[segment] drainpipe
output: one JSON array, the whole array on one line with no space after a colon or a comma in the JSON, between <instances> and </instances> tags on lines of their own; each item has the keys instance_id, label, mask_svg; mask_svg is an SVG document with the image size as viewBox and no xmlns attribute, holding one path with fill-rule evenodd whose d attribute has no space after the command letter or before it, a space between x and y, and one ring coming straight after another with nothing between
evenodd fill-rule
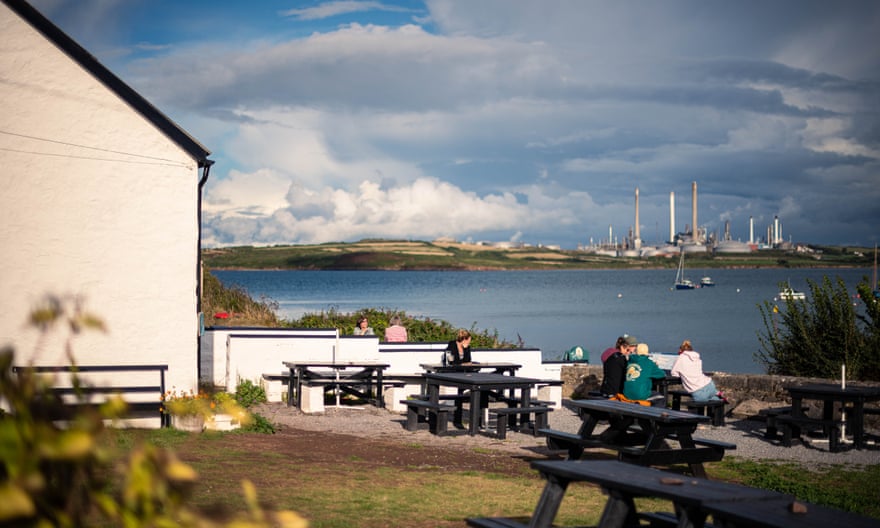
<instances>
[{"instance_id":1,"label":"drainpipe","mask_svg":"<svg viewBox=\"0 0 880 528\"><path fill-rule=\"evenodd\" d=\"M197 265L196 269L197 277L197 313L200 317L199 326L199 330L197 334L197 380L201 380L201 344L202 330L204 326L204 315L202 312L202 293L203 283L201 247L202 241L202 211L203 189L209 177L210 169L214 162L213 160L205 159L198 164L202 170L202 175L198 184L197 215Z\"/></svg>"}]
</instances>

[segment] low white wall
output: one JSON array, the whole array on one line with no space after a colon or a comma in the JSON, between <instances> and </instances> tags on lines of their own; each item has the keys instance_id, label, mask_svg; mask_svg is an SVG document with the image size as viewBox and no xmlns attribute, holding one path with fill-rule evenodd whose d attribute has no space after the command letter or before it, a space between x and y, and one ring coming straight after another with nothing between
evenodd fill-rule
<instances>
[{"instance_id":1,"label":"low white wall","mask_svg":"<svg viewBox=\"0 0 880 528\"><path fill-rule=\"evenodd\" d=\"M240 379L248 379L260 384L263 374L286 374L290 371L283 366L284 361L330 361L343 362L368 361L390 364L384 376L404 375L408 376L421 375L424 371L420 365L427 363L440 363L448 342L428 342L380 343L377 336L336 336L336 329L297 329L229 328L208 328L202 340L200 361L202 382L210 382L233 393ZM561 380L561 367L572 363L557 362L543 363L541 349L492 349L476 348L471 351L474 362L505 362L522 365L516 375L546 380ZM280 382L262 385L271 387L267 393L271 401L280 401L283 391Z\"/></svg>"}]
</instances>

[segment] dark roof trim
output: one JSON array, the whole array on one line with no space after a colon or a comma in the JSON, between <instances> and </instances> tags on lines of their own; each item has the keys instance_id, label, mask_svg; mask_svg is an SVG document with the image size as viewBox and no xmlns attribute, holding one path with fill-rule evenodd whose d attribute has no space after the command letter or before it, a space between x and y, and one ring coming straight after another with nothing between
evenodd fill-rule
<instances>
[{"instance_id":1,"label":"dark roof trim","mask_svg":"<svg viewBox=\"0 0 880 528\"><path fill-rule=\"evenodd\" d=\"M81 66L126 102L190 155L198 161L199 167L210 166L214 162L207 157L212 153L160 111L142 96L104 66L85 49L24 0L0 0L57 46Z\"/></svg>"}]
</instances>

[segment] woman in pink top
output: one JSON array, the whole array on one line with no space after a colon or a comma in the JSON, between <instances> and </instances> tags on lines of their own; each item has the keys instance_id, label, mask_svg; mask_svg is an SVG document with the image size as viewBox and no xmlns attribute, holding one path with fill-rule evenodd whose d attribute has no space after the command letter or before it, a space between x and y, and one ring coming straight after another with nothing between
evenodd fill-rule
<instances>
[{"instance_id":1,"label":"woman in pink top","mask_svg":"<svg viewBox=\"0 0 880 528\"><path fill-rule=\"evenodd\" d=\"M402 326L400 317L395 315L390 320L390 326L385 329L385 338L386 342L403 342L407 341L407 330Z\"/></svg>"},{"instance_id":2,"label":"woman in pink top","mask_svg":"<svg viewBox=\"0 0 880 528\"><path fill-rule=\"evenodd\" d=\"M690 393L692 398L696 401L718 400L725 399L722 393L718 391L712 379L704 374L700 354L693 350L690 340L685 340L679 348L679 354L670 372L674 376L680 377L685 390Z\"/></svg>"}]
</instances>

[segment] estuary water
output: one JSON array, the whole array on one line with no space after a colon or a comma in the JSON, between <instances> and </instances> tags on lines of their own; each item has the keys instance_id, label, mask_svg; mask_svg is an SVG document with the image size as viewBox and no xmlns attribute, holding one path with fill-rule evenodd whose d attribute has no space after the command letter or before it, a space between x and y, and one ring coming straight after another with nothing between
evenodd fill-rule
<instances>
[{"instance_id":1,"label":"estuary water","mask_svg":"<svg viewBox=\"0 0 880 528\"><path fill-rule=\"evenodd\" d=\"M672 290L676 270L480 271L470 272L428 271L212 271L225 286L242 286L254 299L266 298L278 303L280 317L290 319L332 308L347 313L370 307L405 311L409 315L443 319L458 327L496 330L501 338L541 349L545 359L559 359L564 351L578 344L589 351L591 364L600 364L599 354L625 332L648 344L651 352L675 353L683 339L690 339L702 356L705 370L735 373L761 373L764 367L753 357L760 348L758 333L766 330L758 307L766 301L783 306L777 299L780 282L788 282L793 289L809 293L808 280L821 282L824 276L843 279L852 295L862 277L871 277L870 268L854 269L688 269L686 275L697 283L700 277L711 276L717 286L690 290Z\"/></svg>"}]
</instances>

